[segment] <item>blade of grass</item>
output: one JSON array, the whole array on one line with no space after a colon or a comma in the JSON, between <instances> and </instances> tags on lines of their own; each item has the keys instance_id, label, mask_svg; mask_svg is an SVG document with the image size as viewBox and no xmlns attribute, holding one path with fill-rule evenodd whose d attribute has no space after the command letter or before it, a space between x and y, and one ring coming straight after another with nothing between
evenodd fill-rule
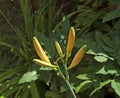
<instances>
[{"instance_id":1,"label":"blade of grass","mask_svg":"<svg viewBox=\"0 0 120 98\"><path fill-rule=\"evenodd\" d=\"M40 98L39 93L37 89L37 87L35 83L36 82L31 82L31 90L32 98Z\"/></svg>"}]
</instances>

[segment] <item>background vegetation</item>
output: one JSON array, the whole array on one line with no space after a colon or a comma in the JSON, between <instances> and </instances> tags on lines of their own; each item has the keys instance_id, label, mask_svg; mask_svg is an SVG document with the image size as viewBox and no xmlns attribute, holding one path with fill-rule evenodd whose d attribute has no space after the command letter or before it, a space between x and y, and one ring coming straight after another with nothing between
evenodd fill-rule
<instances>
[{"instance_id":1,"label":"background vegetation","mask_svg":"<svg viewBox=\"0 0 120 98\"><path fill-rule=\"evenodd\" d=\"M70 26L74 26L76 33L76 40L74 49L72 57L77 52L75 51L83 45L87 45L88 47L87 51L84 57L77 67L70 70L70 81L73 88L78 98L119 98L120 94L120 39L120 0L10 0L1 0L0 3L0 98L65 98L73 98L69 93L69 91L62 79L56 76L54 72L36 65L32 61L33 58L38 58L35 52L32 41L34 35L41 41L43 46L51 61L55 61L58 57L57 53L54 46L54 41L58 40L62 46L63 50L66 45L66 41L68 33Z\"/></svg>"}]
</instances>

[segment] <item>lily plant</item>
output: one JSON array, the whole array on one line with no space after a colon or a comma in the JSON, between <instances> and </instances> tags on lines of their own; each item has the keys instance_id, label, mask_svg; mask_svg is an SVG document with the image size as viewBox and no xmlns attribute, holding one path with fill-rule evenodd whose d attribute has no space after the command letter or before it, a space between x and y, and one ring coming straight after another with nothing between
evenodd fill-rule
<instances>
[{"instance_id":1,"label":"lily plant","mask_svg":"<svg viewBox=\"0 0 120 98\"><path fill-rule=\"evenodd\" d=\"M58 63L54 64L55 63L51 63L50 59L48 57L42 47L40 43L36 37L33 37L33 41L34 47L37 53L40 58L41 59L33 59L33 63L34 62L39 65L41 66L48 67L49 67L58 73L59 73L58 75L63 78L63 79L66 83L71 92L72 96L75 98L77 98L76 95L73 90L71 85L69 81L69 69L70 71L73 67L77 66L83 57L87 48L86 44L85 46L84 44L78 51L73 58L73 60L72 60L70 65L68 67L67 64L68 66L68 61L72 52L74 46L75 40L75 32L74 27L70 27L69 34L68 33L68 38L66 47L66 51L65 56L60 45L58 41L55 41L55 46L60 59L63 64L63 65L65 69L65 73L64 75L60 68Z\"/></svg>"}]
</instances>

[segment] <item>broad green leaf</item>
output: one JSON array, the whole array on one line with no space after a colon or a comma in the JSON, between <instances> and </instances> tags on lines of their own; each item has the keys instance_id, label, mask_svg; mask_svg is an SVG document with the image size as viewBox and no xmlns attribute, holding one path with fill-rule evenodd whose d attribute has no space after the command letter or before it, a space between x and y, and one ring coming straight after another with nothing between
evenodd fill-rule
<instances>
[{"instance_id":1,"label":"broad green leaf","mask_svg":"<svg viewBox=\"0 0 120 98\"><path fill-rule=\"evenodd\" d=\"M96 92L106 85L110 83L112 80L107 80L103 82L100 82L99 86L94 89L91 93L90 96L91 96Z\"/></svg>"},{"instance_id":2,"label":"broad green leaf","mask_svg":"<svg viewBox=\"0 0 120 98\"><path fill-rule=\"evenodd\" d=\"M106 57L107 58L111 60L113 60L115 59L111 57L104 53L97 53L97 55Z\"/></svg>"},{"instance_id":3,"label":"broad green leaf","mask_svg":"<svg viewBox=\"0 0 120 98\"><path fill-rule=\"evenodd\" d=\"M89 33L85 35L84 38L80 38L82 37L76 39L75 43L75 47L79 48L84 45L87 45L89 49L94 49L94 50L98 48L97 46L96 48L96 45L95 40L94 42L91 38L93 37L93 35Z\"/></svg>"},{"instance_id":4,"label":"broad green leaf","mask_svg":"<svg viewBox=\"0 0 120 98\"><path fill-rule=\"evenodd\" d=\"M106 47L111 48L112 48L112 45L114 45L113 42L113 40L107 35L102 34L101 40L103 41ZM109 31L110 31L110 30L109 29Z\"/></svg>"},{"instance_id":5,"label":"broad green leaf","mask_svg":"<svg viewBox=\"0 0 120 98\"><path fill-rule=\"evenodd\" d=\"M116 69L109 69L107 72L107 74L115 75L119 75L119 72L118 74Z\"/></svg>"},{"instance_id":6,"label":"broad green leaf","mask_svg":"<svg viewBox=\"0 0 120 98\"><path fill-rule=\"evenodd\" d=\"M116 81L114 79L111 83L111 85L115 92L120 96L120 81Z\"/></svg>"},{"instance_id":7,"label":"broad green leaf","mask_svg":"<svg viewBox=\"0 0 120 98\"><path fill-rule=\"evenodd\" d=\"M96 72L96 74L101 74L106 75L107 73L105 69L105 67L104 65L101 69Z\"/></svg>"},{"instance_id":8,"label":"broad green leaf","mask_svg":"<svg viewBox=\"0 0 120 98\"><path fill-rule=\"evenodd\" d=\"M41 75L42 73L41 78L41 79L45 81L44 82L48 85L49 85L51 79L51 75L50 71L41 71Z\"/></svg>"},{"instance_id":9,"label":"broad green leaf","mask_svg":"<svg viewBox=\"0 0 120 98\"><path fill-rule=\"evenodd\" d=\"M33 72L28 72L23 75L21 79L20 79L18 84L22 84L22 83L34 81L38 79L38 76L36 71L31 71Z\"/></svg>"},{"instance_id":10,"label":"broad green leaf","mask_svg":"<svg viewBox=\"0 0 120 98\"><path fill-rule=\"evenodd\" d=\"M107 61L108 59L106 57L102 56L95 56L94 59L99 62L102 63Z\"/></svg>"},{"instance_id":11,"label":"broad green leaf","mask_svg":"<svg viewBox=\"0 0 120 98\"><path fill-rule=\"evenodd\" d=\"M0 96L0 98L6 98L4 96Z\"/></svg>"},{"instance_id":12,"label":"broad green leaf","mask_svg":"<svg viewBox=\"0 0 120 98\"><path fill-rule=\"evenodd\" d=\"M77 93L90 87L92 82L93 81L87 80L85 81L84 81L81 83L79 83L81 84L76 87L73 87L76 93Z\"/></svg>"},{"instance_id":13,"label":"broad green leaf","mask_svg":"<svg viewBox=\"0 0 120 98\"><path fill-rule=\"evenodd\" d=\"M85 53L92 55L95 55L94 59L99 62L106 62L107 60L108 59L113 60L115 59L111 57L104 53L97 53L90 49Z\"/></svg>"},{"instance_id":14,"label":"broad green leaf","mask_svg":"<svg viewBox=\"0 0 120 98\"><path fill-rule=\"evenodd\" d=\"M87 75L89 74L80 74L77 76L75 77L82 80L86 80L90 79Z\"/></svg>"},{"instance_id":15,"label":"broad green leaf","mask_svg":"<svg viewBox=\"0 0 120 98\"><path fill-rule=\"evenodd\" d=\"M118 7L116 10L111 11L111 12L106 14L103 18L103 23L111 20L116 18L120 17L120 3Z\"/></svg>"},{"instance_id":16,"label":"broad green leaf","mask_svg":"<svg viewBox=\"0 0 120 98\"><path fill-rule=\"evenodd\" d=\"M109 53L113 52L113 49L104 45L104 46L101 47L105 50L104 51L110 52ZM112 47L112 44L111 45Z\"/></svg>"},{"instance_id":17,"label":"broad green leaf","mask_svg":"<svg viewBox=\"0 0 120 98\"><path fill-rule=\"evenodd\" d=\"M97 74L98 74L109 75L107 74L115 75L119 76L119 72L117 72L116 68L113 64L109 63L107 63L101 67L96 73Z\"/></svg>"},{"instance_id":18,"label":"broad green leaf","mask_svg":"<svg viewBox=\"0 0 120 98\"><path fill-rule=\"evenodd\" d=\"M86 53L88 54L95 55L97 54L92 50L90 48Z\"/></svg>"}]
</instances>

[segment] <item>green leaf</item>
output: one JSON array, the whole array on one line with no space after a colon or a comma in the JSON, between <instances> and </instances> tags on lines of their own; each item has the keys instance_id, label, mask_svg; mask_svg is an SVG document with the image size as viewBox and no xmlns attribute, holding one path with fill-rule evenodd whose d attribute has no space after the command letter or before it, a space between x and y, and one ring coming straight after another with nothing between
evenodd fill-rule
<instances>
[{"instance_id":1,"label":"green leaf","mask_svg":"<svg viewBox=\"0 0 120 98\"><path fill-rule=\"evenodd\" d=\"M48 86L49 84L51 79L51 75L50 71L42 71L41 74L42 74L41 77L45 82Z\"/></svg>"},{"instance_id":2,"label":"green leaf","mask_svg":"<svg viewBox=\"0 0 120 98\"><path fill-rule=\"evenodd\" d=\"M40 67L40 70L43 71L47 71L54 70L52 68L48 67Z\"/></svg>"},{"instance_id":3,"label":"green leaf","mask_svg":"<svg viewBox=\"0 0 120 98\"><path fill-rule=\"evenodd\" d=\"M120 81L116 81L114 79L111 83L111 85L115 92L120 96Z\"/></svg>"},{"instance_id":4,"label":"green leaf","mask_svg":"<svg viewBox=\"0 0 120 98\"><path fill-rule=\"evenodd\" d=\"M40 98L39 95L38 89L37 88L37 84L36 86L35 82L31 82L31 87L30 88L32 96L32 98Z\"/></svg>"},{"instance_id":5,"label":"green leaf","mask_svg":"<svg viewBox=\"0 0 120 98\"><path fill-rule=\"evenodd\" d=\"M18 89L18 95L15 96L15 98L19 98L20 95L20 98L28 98L29 94L30 94L30 90L27 88L28 89L23 88L26 89L21 93ZM34 98L33 96L32 98ZM20 92L20 93L19 94L19 92Z\"/></svg>"},{"instance_id":6,"label":"green leaf","mask_svg":"<svg viewBox=\"0 0 120 98\"><path fill-rule=\"evenodd\" d=\"M34 81L38 79L38 76L36 71L31 71L33 72L28 72L23 75L21 79L20 79L18 84L22 84L22 83Z\"/></svg>"},{"instance_id":7,"label":"green leaf","mask_svg":"<svg viewBox=\"0 0 120 98\"><path fill-rule=\"evenodd\" d=\"M67 90L65 86L61 86L60 88L62 93L66 91Z\"/></svg>"},{"instance_id":8,"label":"green leaf","mask_svg":"<svg viewBox=\"0 0 120 98\"><path fill-rule=\"evenodd\" d=\"M17 84L9 88L7 89L9 90L4 91L4 96L7 98L11 95L14 94L14 93L24 87L21 85L17 85Z\"/></svg>"},{"instance_id":9,"label":"green leaf","mask_svg":"<svg viewBox=\"0 0 120 98\"><path fill-rule=\"evenodd\" d=\"M0 96L0 98L6 98L4 96Z\"/></svg>"},{"instance_id":10,"label":"green leaf","mask_svg":"<svg viewBox=\"0 0 120 98\"><path fill-rule=\"evenodd\" d=\"M106 57L102 56L95 56L94 59L99 62L102 63L107 61L108 59Z\"/></svg>"},{"instance_id":11,"label":"green leaf","mask_svg":"<svg viewBox=\"0 0 120 98\"><path fill-rule=\"evenodd\" d=\"M15 75L19 72L23 71L24 69L20 67L16 67L14 68L8 69L4 72L0 74L0 82L1 82L10 78L11 77Z\"/></svg>"},{"instance_id":12,"label":"green leaf","mask_svg":"<svg viewBox=\"0 0 120 98\"><path fill-rule=\"evenodd\" d=\"M96 53L91 49L90 49L86 52L87 54L96 55Z\"/></svg>"},{"instance_id":13,"label":"green leaf","mask_svg":"<svg viewBox=\"0 0 120 98\"><path fill-rule=\"evenodd\" d=\"M92 55L96 55L94 57L95 60L102 63L107 61L108 59L113 60L115 59L111 57L104 53L97 53L90 49L85 53Z\"/></svg>"},{"instance_id":14,"label":"green leaf","mask_svg":"<svg viewBox=\"0 0 120 98\"><path fill-rule=\"evenodd\" d=\"M101 69L96 72L96 74L100 74L107 75L107 73L105 69L105 67L104 65Z\"/></svg>"},{"instance_id":15,"label":"green leaf","mask_svg":"<svg viewBox=\"0 0 120 98\"><path fill-rule=\"evenodd\" d=\"M11 94L12 93L12 90L14 92L13 89L15 89L15 88L10 89L11 87L13 87L18 84L17 84L21 76L12 76L11 80L10 78L3 82L2 82L2 85L0 86L0 96L1 94L5 93L4 95L6 97L6 96L9 96L9 94ZM20 87L19 87L20 90ZM10 90L9 89L10 89ZM8 92L7 92L8 91ZM6 92L6 93L5 92ZM10 92L11 92L11 93Z\"/></svg>"},{"instance_id":16,"label":"green leaf","mask_svg":"<svg viewBox=\"0 0 120 98\"><path fill-rule=\"evenodd\" d=\"M76 87L73 87L76 93L77 93L86 89L90 87L92 82L93 81L87 80L85 81L81 83L79 83L81 84Z\"/></svg>"},{"instance_id":17,"label":"green leaf","mask_svg":"<svg viewBox=\"0 0 120 98\"><path fill-rule=\"evenodd\" d=\"M104 53L97 53L97 55L106 57L107 58L111 60L113 60L115 59L111 57Z\"/></svg>"},{"instance_id":18,"label":"green leaf","mask_svg":"<svg viewBox=\"0 0 120 98\"><path fill-rule=\"evenodd\" d=\"M103 23L116 18L120 17L120 3L118 7L116 10L112 11L104 16L103 19Z\"/></svg>"},{"instance_id":19,"label":"green leaf","mask_svg":"<svg viewBox=\"0 0 120 98\"><path fill-rule=\"evenodd\" d=\"M120 4L120 0L109 0L109 2L115 5L116 5Z\"/></svg>"},{"instance_id":20,"label":"green leaf","mask_svg":"<svg viewBox=\"0 0 120 98\"><path fill-rule=\"evenodd\" d=\"M54 56L56 52L52 52L55 51L54 43L57 37L57 36L54 35L56 34L51 35L53 34L49 35L51 37L47 37L42 33L38 32L37 31L35 36L37 37L41 44L44 49L44 50L49 58L51 58L51 56L55 57Z\"/></svg>"},{"instance_id":21,"label":"green leaf","mask_svg":"<svg viewBox=\"0 0 120 98\"><path fill-rule=\"evenodd\" d=\"M107 80L103 82L100 82L99 86L94 89L91 93L90 96L91 96L96 92L106 85L110 83L112 80Z\"/></svg>"},{"instance_id":22,"label":"green leaf","mask_svg":"<svg viewBox=\"0 0 120 98\"><path fill-rule=\"evenodd\" d=\"M96 73L97 74L108 75L108 74L112 75L116 75L119 76L119 71L118 73L115 66L113 66L115 65L110 62L106 63L104 64L106 65L104 65L100 68L99 69Z\"/></svg>"},{"instance_id":23,"label":"green leaf","mask_svg":"<svg viewBox=\"0 0 120 98\"><path fill-rule=\"evenodd\" d=\"M47 91L45 95L45 98L63 98L63 97L54 92L48 91Z\"/></svg>"},{"instance_id":24,"label":"green leaf","mask_svg":"<svg viewBox=\"0 0 120 98\"><path fill-rule=\"evenodd\" d=\"M77 76L75 77L82 80L86 80L90 79L87 75L89 74L80 74Z\"/></svg>"}]
</instances>

